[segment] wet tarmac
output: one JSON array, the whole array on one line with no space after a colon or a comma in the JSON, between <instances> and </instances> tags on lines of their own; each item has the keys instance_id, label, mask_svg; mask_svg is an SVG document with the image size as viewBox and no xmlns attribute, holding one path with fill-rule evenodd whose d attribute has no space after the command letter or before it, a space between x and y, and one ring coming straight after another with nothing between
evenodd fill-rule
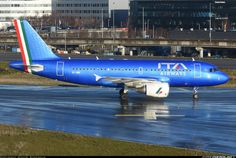
<instances>
[{"instance_id":1,"label":"wet tarmac","mask_svg":"<svg viewBox=\"0 0 236 158\"><path fill-rule=\"evenodd\" d=\"M233 154L236 154L236 89L201 88L199 92L200 96L200 101L192 102L192 89L176 88L172 88L169 97L164 100L160 100L147 97L134 91L129 91L129 100L120 100L118 94L118 90L110 88L90 88L68 87L21 86L0 85L0 124L20 125L40 129L54 130L93 136L114 138L129 141L189 148Z\"/></svg>"}]
</instances>

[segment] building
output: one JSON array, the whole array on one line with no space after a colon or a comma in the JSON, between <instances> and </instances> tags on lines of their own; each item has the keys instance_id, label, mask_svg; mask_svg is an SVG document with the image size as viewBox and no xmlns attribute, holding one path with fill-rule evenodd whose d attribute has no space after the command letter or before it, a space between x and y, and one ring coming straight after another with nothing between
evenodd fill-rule
<instances>
[{"instance_id":1,"label":"building","mask_svg":"<svg viewBox=\"0 0 236 158\"><path fill-rule=\"evenodd\" d=\"M110 18L111 16L111 11L114 10L129 10L130 6L129 8L129 1L131 0L109 0L109 8Z\"/></svg>"},{"instance_id":2,"label":"building","mask_svg":"<svg viewBox=\"0 0 236 158\"><path fill-rule=\"evenodd\" d=\"M81 0L52 0L52 4L53 8L52 8L54 16L54 19L57 19L62 22L63 25L79 26L81 28L101 28L106 26L109 16L109 0L85 0L87 1Z\"/></svg>"},{"instance_id":3,"label":"building","mask_svg":"<svg viewBox=\"0 0 236 158\"><path fill-rule=\"evenodd\" d=\"M80 19L95 19L100 20L103 18L107 18L109 17L109 13L108 11L109 9L108 0L85 0L87 1L81 0L52 0L53 6L53 11L54 11L61 16L67 16L76 17Z\"/></svg>"},{"instance_id":4,"label":"building","mask_svg":"<svg viewBox=\"0 0 236 158\"><path fill-rule=\"evenodd\" d=\"M130 0L130 23L132 28L147 29L158 28L173 29L204 30L208 30L211 28L214 30L236 30L236 0Z\"/></svg>"},{"instance_id":5,"label":"building","mask_svg":"<svg viewBox=\"0 0 236 158\"><path fill-rule=\"evenodd\" d=\"M61 17L74 17L80 19L93 19L100 20L103 18L105 19L109 17L109 5L108 0L85 0L87 1L81 0L0 0L0 20L5 21L6 19L10 19L23 17L36 16L41 17L44 15L50 15L55 14Z\"/></svg>"},{"instance_id":6,"label":"building","mask_svg":"<svg viewBox=\"0 0 236 158\"><path fill-rule=\"evenodd\" d=\"M117 10L111 10L111 20L112 24L110 24L110 27L113 27L113 23L116 28L118 27L119 28L127 28L128 26L128 17L129 19L128 15L129 11L124 9L120 10L116 9ZM113 21L113 17L114 19L114 24Z\"/></svg>"},{"instance_id":7,"label":"building","mask_svg":"<svg viewBox=\"0 0 236 158\"><path fill-rule=\"evenodd\" d=\"M36 16L40 17L44 15L51 15L52 11L52 0L11 0L0 0L0 21L5 21L10 20L16 18L34 16Z\"/></svg>"}]
</instances>

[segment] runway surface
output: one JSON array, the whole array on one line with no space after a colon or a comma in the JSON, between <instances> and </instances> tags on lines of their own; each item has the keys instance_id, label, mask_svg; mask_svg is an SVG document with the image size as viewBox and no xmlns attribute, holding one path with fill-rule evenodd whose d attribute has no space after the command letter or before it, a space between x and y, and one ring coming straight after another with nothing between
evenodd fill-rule
<instances>
[{"instance_id":1,"label":"runway surface","mask_svg":"<svg viewBox=\"0 0 236 158\"><path fill-rule=\"evenodd\" d=\"M142 94L130 91L128 101L120 101L118 95L118 90L110 88L90 88L68 87L20 86L0 85L0 124L20 125L40 129L56 130L93 136L106 137L117 139L154 144L191 148L225 153L236 154L236 89L213 89L202 88L199 93L201 98L198 102L192 102L192 89L175 88L171 89L170 97L162 101L146 97Z\"/></svg>"}]
</instances>

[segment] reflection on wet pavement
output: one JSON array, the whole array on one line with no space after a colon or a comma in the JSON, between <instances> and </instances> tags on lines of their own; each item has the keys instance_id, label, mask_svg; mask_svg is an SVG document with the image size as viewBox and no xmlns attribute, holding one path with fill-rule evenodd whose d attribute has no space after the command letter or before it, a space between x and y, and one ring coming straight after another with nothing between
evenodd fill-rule
<instances>
[{"instance_id":1,"label":"reflection on wet pavement","mask_svg":"<svg viewBox=\"0 0 236 158\"><path fill-rule=\"evenodd\" d=\"M172 88L169 98L162 100L150 98L130 90L128 100L120 100L118 94L118 90L109 88L90 88L68 87L19 86L0 85L0 124L5 124L22 125L33 128L63 131L71 133L77 133L85 135L108 137L118 139L154 144L169 145L179 147L183 147L235 154L236 154L236 96L236 89L210 89L204 88L200 89L200 100L194 103L192 99L192 89Z\"/></svg>"}]
</instances>

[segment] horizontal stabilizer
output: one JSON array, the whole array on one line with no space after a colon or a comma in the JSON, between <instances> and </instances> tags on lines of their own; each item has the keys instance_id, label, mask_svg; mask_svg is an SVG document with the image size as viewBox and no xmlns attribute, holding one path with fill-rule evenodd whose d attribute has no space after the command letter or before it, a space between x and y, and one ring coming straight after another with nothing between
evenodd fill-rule
<instances>
[{"instance_id":1,"label":"horizontal stabilizer","mask_svg":"<svg viewBox=\"0 0 236 158\"><path fill-rule=\"evenodd\" d=\"M24 69L25 67L33 72L39 72L44 70L44 66L42 65L37 64L31 65L17 64L11 64L11 67L18 69Z\"/></svg>"}]
</instances>

